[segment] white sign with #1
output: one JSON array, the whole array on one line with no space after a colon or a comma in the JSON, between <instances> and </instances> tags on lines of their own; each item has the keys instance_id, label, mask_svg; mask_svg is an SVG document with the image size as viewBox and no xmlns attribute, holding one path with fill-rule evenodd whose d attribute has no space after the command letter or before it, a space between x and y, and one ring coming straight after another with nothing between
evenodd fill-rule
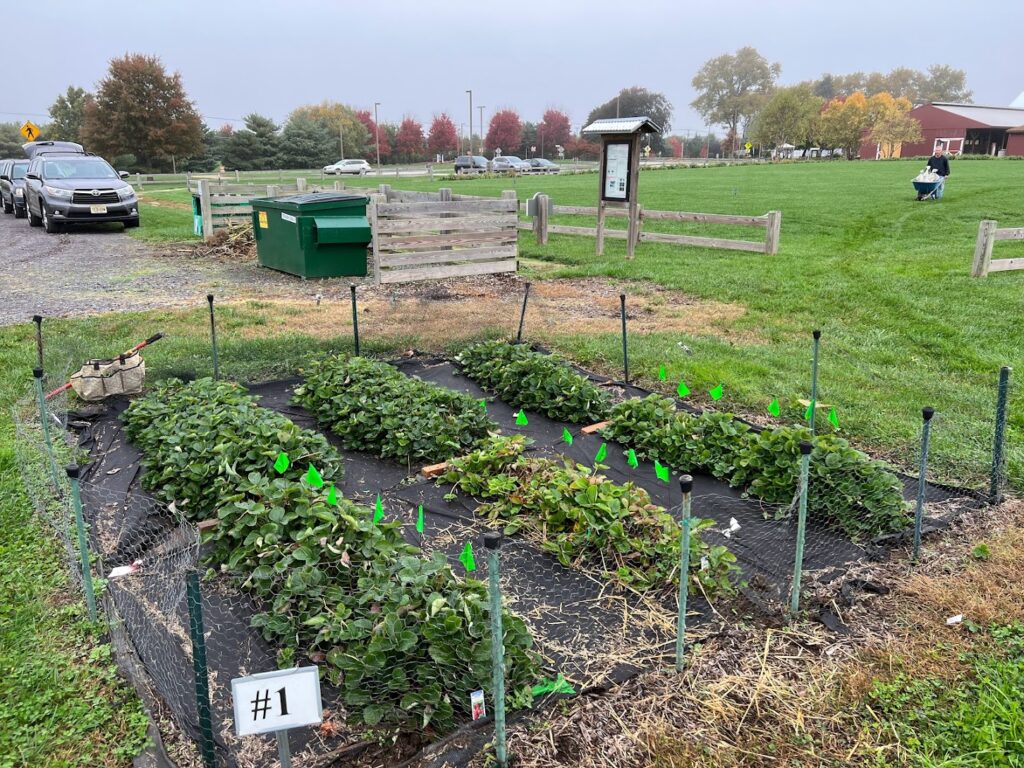
<instances>
[{"instance_id":1,"label":"white sign with #1","mask_svg":"<svg viewBox=\"0 0 1024 768\"><path fill-rule=\"evenodd\" d=\"M268 672L231 680L236 735L243 736L273 732L322 722L322 704L318 668L313 666Z\"/></svg>"}]
</instances>

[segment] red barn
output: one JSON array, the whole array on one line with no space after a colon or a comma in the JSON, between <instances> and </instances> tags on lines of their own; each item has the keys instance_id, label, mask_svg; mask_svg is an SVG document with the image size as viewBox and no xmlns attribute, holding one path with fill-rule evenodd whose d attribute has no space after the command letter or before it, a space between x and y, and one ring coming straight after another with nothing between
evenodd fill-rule
<instances>
[{"instance_id":1,"label":"red barn","mask_svg":"<svg viewBox=\"0 0 1024 768\"><path fill-rule=\"evenodd\" d=\"M900 154L904 157L931 155L937 143L941 142L948 152L955 154L1024 155L1024 147L1017 134L1010 134L1008 130L1024 125L1024 108L979 106L967 104L933 103L917 107L909 113L921 123L922 142L903 143ZM1013 142L1008 141L1016 136Z\"/></svg>"},{"instance_id":2,"label":"red barn","mask_svg":"<svg viewBox=\"0 0 1024 768\"><path fill-rule=\"evenodd\" d=\"M1024 156L1024 124L1007 131L1008 137L1006 151L1007 155L1012 156Z\"/></svg>"}]
</instances>

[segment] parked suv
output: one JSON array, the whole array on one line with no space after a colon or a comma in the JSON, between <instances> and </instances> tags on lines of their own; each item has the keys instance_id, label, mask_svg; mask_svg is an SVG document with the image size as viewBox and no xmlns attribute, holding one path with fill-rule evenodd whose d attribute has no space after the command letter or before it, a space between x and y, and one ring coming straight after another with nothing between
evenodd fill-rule
<instances>
[{"instance_id":1,"label":"parked suv","mask_svg":"<svg viewBox=\"0 0 1024 768\"><path fill-rule=\"evenodd\" d=\"M532 169L529 163L516 156L508 155L503 155L495 158L492 162L494 172L515 173L530 173Z\"/></svg>"},{"instance_id":2,"label":"parked suv","mask_svg":"<svg viewBox=\"0 0 1024 768\"><path fill-rule=\"evenodd\" d=\"M101 222L123 222L126 229L139 226L138 200L134 188L124 180L129 174L116 172L106 161L97 156L81 152L71 152L55 147L45 147L26 145L24 150L32 156L26 175L25 199L30 226L43 226L48 233L56 233L69 224Z\"/></svg>"},{"instance_id":3,"label":"parked suv","mask_svg":"<svg viewBox=\"0 0 1024 768\"><path fill-rule=\"evenodd\" d=\"M454 168L455 174L483 173L487 171L488 167L488 162L486 158L482 156L458 156L455 161Z\"/></svg>"},{"instance_id":4,"label":"parked suv","mask_svg":"<svg viewBox=\"0 0 1024 768\"><path fill-rule=\"evenodd\" d=\"M333 164L323 167L323 173L328 175L335 174L339 175L348 174L352 174L364 176L372 170L371 166L366 160L360 159L349 159L339 161Z\"/></svg>"},{"instance_id":5,"label":"parked suv","mask_svg":"<svg viewBox=\"0 0 1024 768\"><path fill-rule=\"evenodd\" d=\"M26 159L9 159L0 161L0 206L6 214L14 213L16 218L24 218L26 214L25 191L25 175L30 162Z\"/></svg>"}]
</instances>

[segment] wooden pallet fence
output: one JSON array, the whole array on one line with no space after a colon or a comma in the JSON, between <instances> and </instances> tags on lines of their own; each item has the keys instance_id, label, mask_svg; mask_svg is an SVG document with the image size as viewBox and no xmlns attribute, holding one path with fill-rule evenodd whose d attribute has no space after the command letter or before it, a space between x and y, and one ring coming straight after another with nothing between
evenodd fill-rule
<instances>
[{"instance_id":1,"label":"wooden pallet fence","mask_svg":"<svg viewBox=\"0 0 1024 768\"><path fill-rule=\"evenodd\" d=\"M372 245L375 283L380 284L517 271L518 262L517 229L518 202L514 196L493 199L452 200L449 190L440 190L437 199L387 202L387 193L375 195L368 211L373 235Z\"/></svg>"},{"instance_id":2,"label":"wooden pallet fence","mask_svg":"<svg viewBox=\"0 0 1024 768\"><path fill-rule=\"evenodd\" d=\"M778 252L781 228L781 211L772 211L760 216L646 210L640 207L640 226L638 230L638 242L657 242L718 249L740 250L774 255ZM598 207L551 205L546 195L537 195L538 203L535 207L523 204L522 211L532 216L532 221L519 221L519 229L530 229L536 234L538 244L546 244L550 233L597 237L597 228L549 223L549 215L581 215L597 217ZM643 231L643 222L649 220L659 220L732 225L765 229L764 241L756 241L649 232ZM605 238L627 239L629 231L605 228L604 233ZM607 207L605 211L605 216L628 218L628 209Z\"/></svg>"},{"instance_id":3,"label":"wooden pallet fence","mask_svg":"<svg viewBox=\"0 0 1024 768\"><path fill-rule=\"evenodd\" d=\"M210 240L217 231L236 224L251 222L251 201L256 198L276 197L312 191L325 191L326 188L308 186L305 179L299 178L294 185L275 184L267 185L240 183L223 183L206 179L195 179L189 182L189 191L199 199L199 208L202 219L202 232L205 240Z\"/></svg>"},{"instance_id":4,"label":"wooden pallet fence","mask_svg":"<svg viewBox=\"0 0 1024 768\"><path fill-rule=\"evenodd\" d=\"M993 247L996 241L1005 241L1009 240L1024 241L1024 227L1006 228L998 229L996 220L984 220L980 221L972 270L972 277L986 277L991 272L1018 270L1024 269L1024 258L1009 258L993 260L992 255Z\"/></svg>"}]
</instances>

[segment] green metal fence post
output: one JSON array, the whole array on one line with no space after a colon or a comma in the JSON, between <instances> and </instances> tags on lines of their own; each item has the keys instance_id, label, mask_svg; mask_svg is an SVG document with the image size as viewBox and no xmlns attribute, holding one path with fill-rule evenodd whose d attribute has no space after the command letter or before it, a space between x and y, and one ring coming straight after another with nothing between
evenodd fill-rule
<instances>
[{"instance_id":1,"label":"green metal fence post","mask_svg":"<svg viewBox=\"0 0 1024 768\"><path fill-rule=\"evenodd\" d=\"M488 568L492 649L493 695L495 732L495 752L498 768L506 768L507 762L505 707L504 653L503 636L499 554L501 543L501 535L496 532L490 532L484 535L484 543L488 556Z\"/></svg>"},{"instance_id":2,"label":"green metal fence post","mask_svg":"<svg viewBox=\"0 0 1024 768\"><path fill-rule=\"evenodd\" d=\"M360 347L357 305L356 288L356 284L350 284L353 325L354 345L354 350L356 358L360 356Z\"/></svg>"},{"instance_id":3,"label":"green metal fence post","mask_svg":"<svg viewBox=\"0 0 1024 768\"><path fill-rule=\"evenodd\" d=\"M813 338L812 377L810 413L810 429L813 435L815 431L815 427L817 404L818 365L821 331L817 329L812 332Z\"/></svg>"},{"instance_id":4,"label":"green metal fence post","mask_svg":"<svg viewBox=\"0 0 1024 768\"><path fill-rule=\"evenodd\" d=\"M523 332L528 299L531 284L530 282L526 282L518 330L516 343L522 343Z\"/></svg>"},{"instance_id":5,"label":"green metal fence post","mask_svg":"<svg viewBox=\"0 0 1024 768\"><path fill-rule=\"evenodd\" d=\"M74 515L82 570L83 588L91 621L95 623L98 618L91 574L90 555L85 530L79 485L80 469L76 464L72 463L66 467L66 473L70 482L72 507Z\"/></svg>"},{"instance_id":6,"label":"green metal fence post","mask_svg":"<svg viewBox=\"0 0 1024 768\"><path fill-rule=\"evenodd\" d=\"M1003 366L1000 371L997 400L990 490L989 499L991 504L999 504L1002 500L1002 486L1005 474L1005 457L1004 450L1005 434L1008 415L1008 400L1009 384L1012 368L1008 366Z\"/></svg>"},{"instance_id":7,"label":"green metal fence post","mask_svg":"<svg viewBox=\"0 0 1024 768\"><path fill-rule=\"evenodd\" d=\"M43 345L42 328L43 317L37 314L33 316L32 320L36 327L37 358L38 362L38 367L43 370L44 366Z\"/></svg>"},{"instance_id":8,"label":"green metal fence post","mask_svg":"<svg viewBox=\"0 0 1024 768\"><path fill-rule=\"evenodd\" d=\"M691 527L691 507L693 480L691 475L682 475L679 482L682 494L681 515L681 553L676 648L676 672L682 672L684 667L684 656L689 573Z\"/></svg>"},{"instance_id":9,"label":"green metal fence post","mask_svg":"<svg viewBox=\"0 0 1024 768\"><path fill-rule=\"evenodd\" d=\"M926 491L926 479L931 420L935 412L934 408L929 406L922 409L923 422L918 487L915 512L914 534L913 545L912 562L916 565L918 561L922 534L923 511Z\"/></svg>"},{"instance_id":10,"label":"green metal fence post","mask_svg":"<svg viewBox=\"0 0 1024 768\"><path fill-rule=\"evenodd\" d=\"M626 293L620 293L620 308L622 331L623 365L624 367L624 383L628 385L629 381L628 348L626 301Z\"/></svg>"},{"instance_id":11,"label":"green metal fence post","mask_svg":"<svg viewBox=\"0 0 1024 768\"><path fill-rule=\"evenodd\" d=\"M33 371L40 421L44 439L51 478L55 491L59 491L58 474L49 427L49 414L43 391L43 369L39 367Z\"/></svg>"},{"instance_id":12,"label":"green metal fence post","mask_svg":"<svg viewBox=\"0 0 1024 768\"><path fill-rule=\"evenodd\" d=\"M201 735L201 752L205 768L216 768L214 745L210 708L209 688L201 596L198 573L190 570L186 575L187 601L190 620L190 632L193 654L194 683L198 717Z\"/></svg>"},{"instance_id":13,"label":"green metal fence post","mask_svg":"<svg viewBox=\"0 0 1024 768\"><path fill-rule=\"evenodd\" d=\"M799 446L801 457L799 495L798 522L794 572L790 603L791 614L795 616L799 610L801 579L806 530L808 483L810 456L813 447L811 441L801 441Z\"/></svg>"},{"instance_id":14,"label":"green metal fence post","mask_svg":"<svg viewBox=\"0 0 1024 768\"><path fill-rule=\"evenodd\" d=\"M214 303L214 294L206 294L209 307L212 353L214 373L214 379L219 380L219 368L218 349L215 320Z\"/></svg>"}]
</instances>

